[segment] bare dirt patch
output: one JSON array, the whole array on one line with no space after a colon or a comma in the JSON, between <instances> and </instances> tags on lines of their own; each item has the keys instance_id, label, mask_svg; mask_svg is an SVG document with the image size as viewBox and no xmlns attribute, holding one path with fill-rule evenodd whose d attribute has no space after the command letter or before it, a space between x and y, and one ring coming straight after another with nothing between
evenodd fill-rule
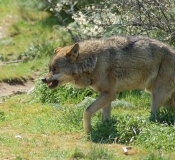
<instances>
[{"instance_id":1,"label":"bare dirt patch","mask_svg":"<svg viewBox=\"0 0 175 160\"><path fill-rule=\"evenodd\" d=\"M11 84L3 82L0 82L0 103L2 103L2 97L14 95L15 94L26 93L34 87L34 82L30 80L31 81L27 81L23 84ZM8 32L7 32L9 27L19 18L11 15L7 15L4 20L0 23L0 40L2 40L4 38L8 37ZM0 65L2 65L1 63Z\"/></svg>"},{"instance_id":2,"label":"bare dirt patch","mask_svg":"<svg viewBox=\"0 0 175 160\"><path fill-rule=\"evenodd\" d=\"M0 83L0 101L2 104L2 97L9 96L17 94L21 94L28 93L34 89L34 81L30 80L27 81L23 84L11 84L3 82Z\"/></svg>"}]
</instances>

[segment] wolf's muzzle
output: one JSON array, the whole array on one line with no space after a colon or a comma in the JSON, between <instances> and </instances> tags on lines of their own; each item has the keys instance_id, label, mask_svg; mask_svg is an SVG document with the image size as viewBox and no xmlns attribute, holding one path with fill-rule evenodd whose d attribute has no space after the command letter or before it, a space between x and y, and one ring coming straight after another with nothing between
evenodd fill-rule
<instances>
[{"instance_id":1,"label":"wolf's muzzle","mask_svg":"<svg viewBox=\"0 0 175 160\"><path fill-rule=\"evenodd\" d=\"M46 78L42 78L41 80L44 84L45 83L47 82Z\"/></svg>"},{"instance_id":2,"label":"wolf's muzzle","mask_svg":"<svg viewBox=\"0 0 175 160\"><path fill-rule=\"evenodd\" d=\"M51 89L52 89L58 86L59 81L57 80L47 80L46 78L42 78L41 81L46 84L47 84L47 86Z\"/></svg>"}]
</instances>

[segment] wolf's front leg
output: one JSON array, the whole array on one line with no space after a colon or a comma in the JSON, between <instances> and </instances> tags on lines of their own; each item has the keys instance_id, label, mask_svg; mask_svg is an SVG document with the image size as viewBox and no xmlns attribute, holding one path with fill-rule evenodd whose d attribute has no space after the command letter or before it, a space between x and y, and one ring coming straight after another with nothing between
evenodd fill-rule
<instances>
[{"instance_id":1,"label":"wolf's front leg","mask_svg":"<svg viewBox=\"0 0 175 160\"><path fill-rule=\"evenodd\" d=\"M84 113L84 126L86 133L90 133L91 129L91 118L92 114L99 110L100 109L104 107L109 105L114 99L115 101L116 95L116 93L115 92L105 93L107 92L103 93L87 108ZM106 113L109 114L109 113L110 112Z\"/></svg>"},{"instance_id":2,"label":"wolf's front leg","mask_svg":"<svg viewBox=\"0 0 175 160\"><path fill-rule=\"evenodd\" d=\"M106 106L102 108L102 119L103 121L109 119L110 118L111 110L112 110L111 103Z\"/></svg>"}]
</instances>

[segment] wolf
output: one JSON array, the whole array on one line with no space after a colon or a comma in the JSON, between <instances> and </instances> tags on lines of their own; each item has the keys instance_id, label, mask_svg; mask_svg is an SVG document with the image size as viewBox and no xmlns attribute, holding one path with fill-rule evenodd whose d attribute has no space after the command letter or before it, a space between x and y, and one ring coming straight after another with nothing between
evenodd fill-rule
<instances>
[{"instance_id":1,"label":"wolf","mask_svg":"<svg viewBox=\"0 0 175 160\"><path fill-rule=\"evenodd\" d=\"M169 100L175 92L175 53L171 47L157 40L146 37L142 37L138 36L134 37L129 36L127 37L114 36L108 38L88 40L64 47L59 47L55 49L55 53L49 63L49 73L41 80L51 89L67 83L71 83L78 87L90 87L99 93L99 97L84 111L84 127L86 132L90 134L91 128L91 116L98 110L102 109L102 116L103 120L110 118L111 108L111 102L116 99L116 93L133 89L145 89L150 92L152 96L151 109L151 115L159 111L160 106L170 104Z\"/></svg>"}]
</instances>

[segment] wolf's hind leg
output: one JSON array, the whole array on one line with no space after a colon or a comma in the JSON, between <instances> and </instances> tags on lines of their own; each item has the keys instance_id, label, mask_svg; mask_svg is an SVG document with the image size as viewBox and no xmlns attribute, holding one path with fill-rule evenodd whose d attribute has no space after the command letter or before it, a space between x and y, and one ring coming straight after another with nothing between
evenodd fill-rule
<instances>
[{"instance_id":1,"label":"wolf's hind leg","mask_svg":"<svg viewBox=\"0 0 175 160\"><path fill-rule=\"evenodd\" d=\"M111 103L106 106L102 108L102 119L103 121L110 118L111 110L112 110Z\"/></svg>"},{"instance_id":2,"label":"wolf's hind leg","mask_svg":"<svg viewBox=\"0 0 175 160\"><path fill-rule=\"evenodd\" d=\"M156 121L154 120L159 120L157 119L159 114L158 113L161 106L166 101L169 94L168 89L168 88L163 87L164 85L162 84L160 85L158 85L153 88L152 93L152 97L151 112L151 120Z\"/></svg>"},{"instance_id":3,"label":"wolf's hind leg","mask_svg":"<svg viewBox=\"0 0 175 160\"><path fill-rule=\"evenodd\" d=\"M116 97L116 93L114 92L109 92L111 93L107 92L109 93L104 92L85 110L84 115L84 126L86 133L90 133L91 129L91 118L92 114L99 110L100 109L104 107L109 105ZM108 110L108 114L107 111L105 116L109 116L109 108L106 110Z\"/></svg>"},{"instance_id":4,"label":"wolf's hind leg","mask_svg":"<svg viewBox=\"0 0 175 160\"><path fill-rule=\"evenodd\" d=\"M171 108L174 112L175 108L175 94L174 92L171 96L171 98L170 98L165 102L164 106L167 107L171 107Z\"/></svg>"}]
</instances>

